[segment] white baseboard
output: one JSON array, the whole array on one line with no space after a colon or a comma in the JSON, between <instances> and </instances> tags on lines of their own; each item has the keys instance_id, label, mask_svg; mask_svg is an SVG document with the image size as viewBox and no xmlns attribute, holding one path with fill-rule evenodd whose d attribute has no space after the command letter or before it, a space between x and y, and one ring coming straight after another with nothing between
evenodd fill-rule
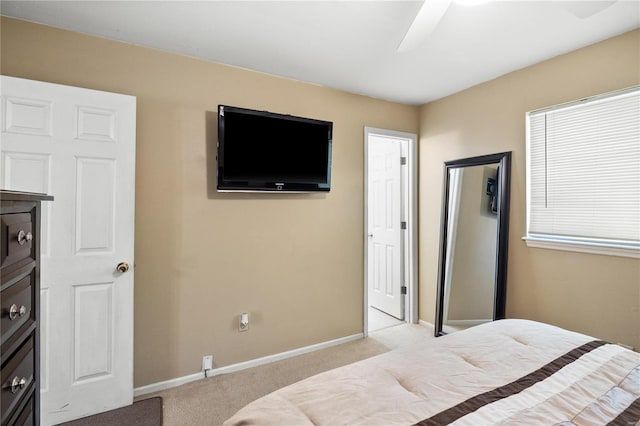
<instances>
[{"instance_id":1,"label":"white baseboard","mask_svg":"<svg viewBox=\"0 0 640 426\"><path fill-rule=\"evenodd\" d=\"M420 319L419 321L418 319L418 324L424 326L432 328L434 328L434 325L431 323Z\"/></svg>"},{"instance_id":2,"label":"white baseboard","mask_svg":"<svg viewBox=\"0 0 640 426\"><path fill-rule=\"evenodd\" d=\"M135 397L148 394L158 392L167 389L179 386L187 383L205 378L204 372L198 372L190 375L172 379L147 385L139 387L134 389L133 393Z\"/></svg>"},{"instance_id":3,"label":"white baseboard","mask_svg":"<svg viewBox=\"0 0 640 426\"><path fill-rule=\"evenodd\" d=\"M177 378L142 386L134 389L134 397L153 393L178 386L208 377L234 372L288 358L341 344L360 339L364 337L363 332L353 335L288 351L251 360L239 363L208 370L205 377L205 372L200 372Z\"/></svg>"},{"instance_id":4,"label":"white baseboard","mask_svg":"<svg viewBox=\"0 0 640 426\"><path fill-rule=\"evenodd\" d=\"M492 322L494 320L492 319L474 319L470 320L448 320L442 325L461 326L474 326L483 324L488 322Z\"/></svg>"}]
</instances>

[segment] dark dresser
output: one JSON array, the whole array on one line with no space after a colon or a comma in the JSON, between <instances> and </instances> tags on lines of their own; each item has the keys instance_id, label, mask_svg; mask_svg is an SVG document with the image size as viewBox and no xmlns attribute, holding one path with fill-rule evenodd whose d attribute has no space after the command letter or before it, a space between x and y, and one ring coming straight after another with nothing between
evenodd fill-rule
<instances>
[{"instance_id":1,"label":"dark dresser","mask_svg":"<svg viewBox=\"0 0 640 426\"><path fill-rule=\"evenodd\" d=\"M1 379L0 425L39 425L39 406L40 334L39 328L40 312L40 237L41 201L52 201L53 197L41 194L0 190L0 347Z\"/></svg>"}]
</instances>

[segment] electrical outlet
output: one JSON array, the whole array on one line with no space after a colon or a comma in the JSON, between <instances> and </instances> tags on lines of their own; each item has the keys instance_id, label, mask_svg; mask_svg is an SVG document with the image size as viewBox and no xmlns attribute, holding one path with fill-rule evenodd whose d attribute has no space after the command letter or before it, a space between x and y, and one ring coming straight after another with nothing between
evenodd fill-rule
<instances>
[{"instance_id":1,"label":"electrical outlet","mask_svg":"<svg viewBox=\"0 0 640 426\"><path fill-rule=\"evenodd\" d=\"M202 370L206 372L208 370L212 370L213 358L212 354L207 356L203 356L202 363Z\"/></svg>"},{"instance_id":2,"label":"electrical outlet","mask_svg":"<svg viewBox=\"0 0 640 426\"><path fill-rule=\"evenodd\" d=\"M248 313L242 313L239 318L239 330L240 332L249 330L249 317Z\"/></svg>"}]
</instances>

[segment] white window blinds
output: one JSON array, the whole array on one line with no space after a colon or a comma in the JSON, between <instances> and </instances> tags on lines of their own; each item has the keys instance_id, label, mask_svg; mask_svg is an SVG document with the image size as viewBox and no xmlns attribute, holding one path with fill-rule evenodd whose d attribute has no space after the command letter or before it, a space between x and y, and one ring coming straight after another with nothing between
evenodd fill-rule
<instances>
[{"instance_id":1,"label":"white window blinds","mask_svg":"<svg viewBox=\"0 0 640 426\"><path fill-rule=\"evenodd\" d=\"M527 168L528 238L550 239L578 244L612 246L635 250L640 249L640 88L636 87L625 91L596 97L573 103L527 113Z\"/></svg>"}]
</instances>

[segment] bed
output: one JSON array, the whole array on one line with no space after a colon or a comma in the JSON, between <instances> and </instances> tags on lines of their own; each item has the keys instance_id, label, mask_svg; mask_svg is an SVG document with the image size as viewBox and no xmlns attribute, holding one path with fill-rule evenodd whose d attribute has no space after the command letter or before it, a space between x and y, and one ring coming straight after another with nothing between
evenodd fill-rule
<instances>
[{"instance_id":1,"label":"bed","mask_svg":"<svg viewBox=\"0 0 640 426\"><path fill-rule=\"evenodd\" d=\"M256 425L487 425L492 424L515 425L640 425L640 353L581 334L533 321L509 319L488 323L432 340L399 349L316 375L278 390L247 405L225 422L225 426Z\"/></svg>"}]
</instances>

